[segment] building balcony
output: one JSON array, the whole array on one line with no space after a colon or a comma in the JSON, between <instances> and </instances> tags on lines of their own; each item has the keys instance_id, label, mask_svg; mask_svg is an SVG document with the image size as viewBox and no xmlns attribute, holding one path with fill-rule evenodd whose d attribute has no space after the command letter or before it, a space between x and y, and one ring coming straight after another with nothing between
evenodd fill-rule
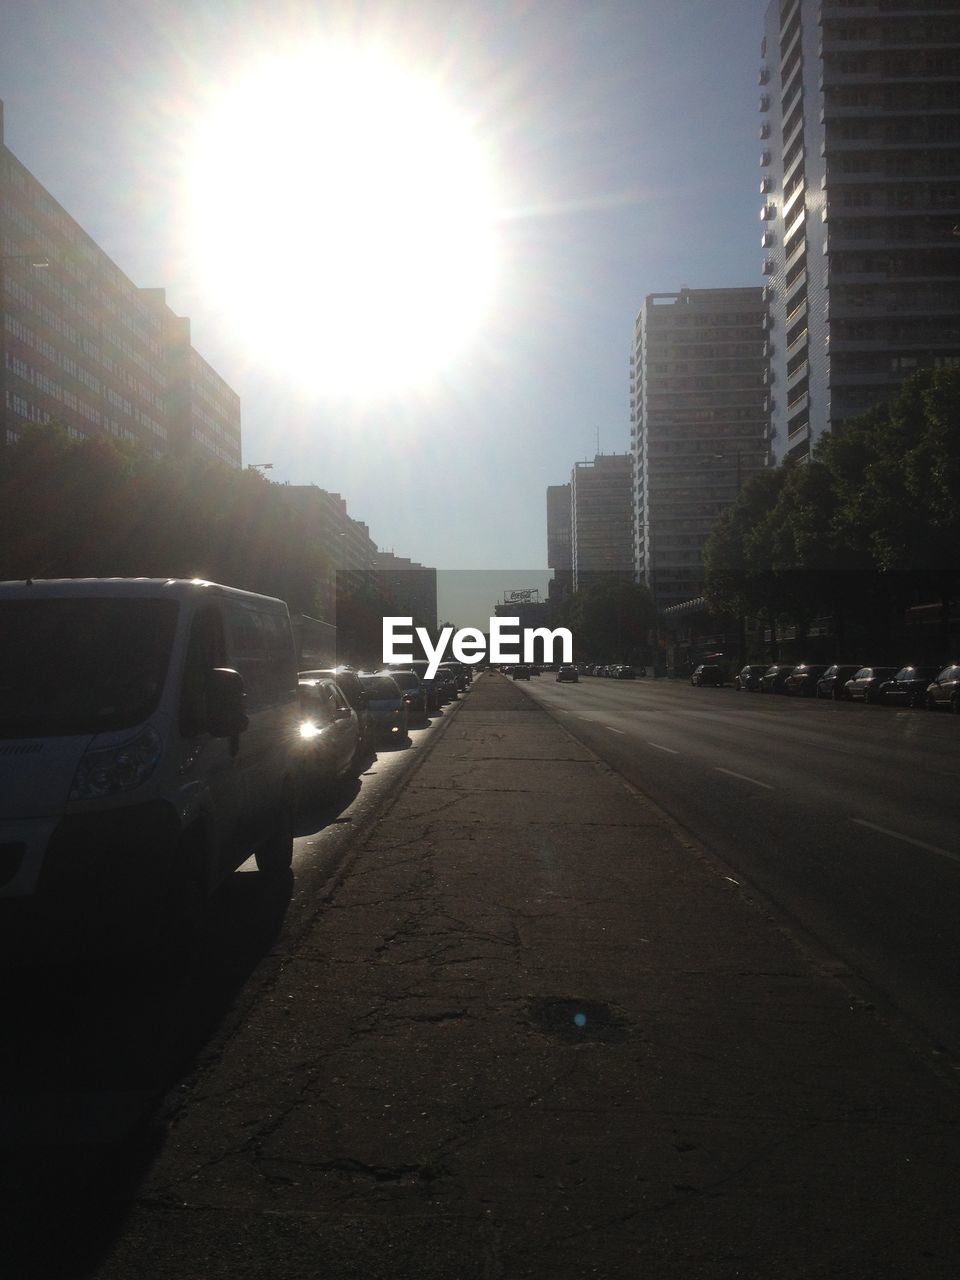
<instances>
[{"instance_id":1,"label":"building balcony","mask_svg":"<svg viewBox=\"0 0 960 1280\"><path fill-rule=\"evenodd\" d=\"M808 331L805 327L802 332L789 344L786 350L786 354L788 361L806 347L808 342Z\"/></svg>"},{"instance_id":2,"label":"building balcony","mask_svg":"<svg viewBox=\"0 0 960 1280\"><path fill-rule=\"evenodd\" d=\"M788 427L791 420L798 415L809 406L809 393L805 390L798 395L793 399L788 401L787 407L788 423Z\"/></svg>"},{"instance_id":3,"label":"building balcony","mask_svg":"<svg viewBox=\"0 0 960 1280\"><path fill-rule=\"evenodd\" d=\"M766 86L769 82L770 78L770 74L769 67L765 66L760 66L758 74L758 83L760 87Z\"/></svg>"},{"instance_id":4,"label":"building balcony","mask_svg":"<svg viewBox=\"0 0 960 1280\"><path fill-rule=\"evenodd\" d=\"M787 380L788 395L791 388L795 387L798 383L808 375L809 369L808 361L804 359L795 365L792 371L788 371Z\"/></svg>"},{"instance_id":5,"label":"building balcony","mask_svg":"<svg viewBox=\"0 0 960 1280\"><path fill-rule=\"evenodd\" d=\"M768 140L771 136L771 126L769 122L765 121L761 124L759 131L759 139L762 141Z\"/></svg>"}]
</instances>

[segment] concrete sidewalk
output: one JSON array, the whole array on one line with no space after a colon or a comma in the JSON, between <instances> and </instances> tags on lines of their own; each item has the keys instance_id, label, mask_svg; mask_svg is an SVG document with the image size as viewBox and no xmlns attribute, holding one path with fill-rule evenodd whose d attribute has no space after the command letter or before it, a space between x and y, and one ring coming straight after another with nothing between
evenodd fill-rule
<instances>
[{"instance_id":1,"label":"concrete sidewalk","mask_svg":"<svg viewBox=\"0 0 960 1280\"><path fill-rule=\"evenodd\" d=\"M113 1252L98 1273L102 1280L219 1279L493 1280L498 1277L715 1278L954 1277L960 1268L960 1108L957 1089L824 966L811 959L776 921L523 693L502 677L483 676L384 816L362 841L342 881L257 1003L247 1023L193 1081Z\"/></svg>"}]
</instances>

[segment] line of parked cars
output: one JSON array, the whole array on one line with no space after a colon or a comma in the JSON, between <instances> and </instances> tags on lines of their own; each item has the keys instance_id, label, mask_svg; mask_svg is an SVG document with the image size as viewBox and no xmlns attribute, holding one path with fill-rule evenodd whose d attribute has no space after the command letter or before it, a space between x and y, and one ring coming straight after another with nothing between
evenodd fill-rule
<instances>
[{"instance_id":1,"label":"line of parked cars","mask_svg":"<svg viewBox=\"0 0 960 1280\"><path fill-rule=\"evenodd\" d=\"M960 664L951 663L941 667L910 664L899 667L887 665L775 663L744 665L733 679L734 688L746 691L847 701L862 700L866 703L909 706L935 710L945 707L960 716ZM725 672L719 664L702 664L691 675L691 684L722 686L725 682Z\"/></svg>"},{"instance_id":2,"label":"line of parked cars","mask_svg":"<svg viewBox=\"0 0 960 1280\"><path fill-rule=\"evenodd\" d=\"M399 740L468 684L470 669L448 662L429 680L425 663L398 664L397 671L355 672L346 667L298 672L297 650L287 604L278 599L195 579L31 579L0 583L0 948L22 961L77 941L111 950L145 950L162 938L179 938L220 883L252 855L266 878L289 872L300 803L324 795L324 788L359 773L377 745Z\"/></svg>"},{"instance_id":3,"label":"line of parked cars","mask_svg":"<svg viewBox=\"0 0 960 1280\"><path fill-rule=\"evenodd\" d=\"M586 664L581 666L582 674L593 676L627 680L645 677L647 673L644 666L637 667L627 664Z\"/></svg>"},{"instance_id":4,"label":"line of parked cars","mask_svg":"<svg viewBox=\"0 0 960 1280\"><path fill-rule=\"evenodd\" d=\"M358 671L349 665L299 672L299 689L303 721L299 730L304 740L302 775L307 786L332 785L350 773L357 775L377 747L406 742L410 728L427 726L430 716L451 700L455 700L472 679L472 670L463 663L443 662L432 678L428 676L428 662L414 660L408 664L396 663L377 671Z\"/></svg>"}]
</instances>

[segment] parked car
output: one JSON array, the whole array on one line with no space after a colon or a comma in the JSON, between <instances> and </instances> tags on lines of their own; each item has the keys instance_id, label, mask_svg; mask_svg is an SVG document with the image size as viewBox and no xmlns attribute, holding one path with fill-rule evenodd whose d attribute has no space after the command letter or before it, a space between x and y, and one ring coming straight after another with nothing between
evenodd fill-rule
<instances>
[{"instance_id":1,"label":"parked car","mask_svg":"<svg viewBox=\"0 0 960 1280\"><path fill-rule=\"evenodd\" d=\"M412 671L396 671L388 670L378 673L390 676L400 688L408 708L408 724L414 724L422 727L429 723L427 708L427 696L418 675Z\"/></svg>"},{"instance_id":2,"label":"parked car","mask_svg":"<svg viewBox=\"0 0 960 1280\"><path fill-rule=\"evenodd\" d=\"M767 667L760 679L760 687L759 691L763 694L772 692L784 694L784 684L794 668L794 664L781 664L777 663Z\"/></svg>"},{"instance_id":3,"label":"parked car","mask_svg":"<svg viewBox=\"0 0 960 1280\"><path fill-rule=\"evenodd\" d=\"M860 668L860 664L834 664L829 666L817 682L817 690L816 697L821 698L830 698L834 700L844 700L848 697L845 686L846 681L856 674Z\"/></svg>"},{"instance_id":4,"label":"parked car","mask_svg":"<svg viewBox=\"0 0 960 1280\"><path fill-rule=\"evenodd\" d=\"M935 679L929 685L926 692L926 704L928 709L935 710L945 707L949 708L954 714L960 714L960 664L950 664L941 670Z\"/></svg>"},{"instance_id":5,"label":"parked car","mask_svg":"<svg viewBox=\"0 0 960 1280\"><path fill-rule=\"evenodd\" d=\"M796 665L786 679L784 683L783 691L788 695L806 697L816 697L817 683L827 670L827 664L804 664Z\"/></svg>"},{"instance_id":6,"label":"parked car","mask_svg":"<svg viewBox=\"0 0 960 1280\"><path fill-rule=\"evenodd\" d=\"M408 662L390 664L389 670L391 674L396 670L412 670L417 674L425 691L427 702L428 714L438 711L439 705L439 692L436 680L427 675L429 664L426 660L415 659Z\"/></svg>"},{"instance_id":7,"label":"parked car","mask_svg":"<svg viewBox=\"0 0 960 1280\"><path fill-rule=\"evenodd\" d=\"M367 705L367 697L357 673L351 667L339 666L335 668L303 671L299 673L300 680L307 679L329 678L334 680L357 716L360 739L360 749L363 756L369 755L375 748L375 726Z\"/></svg>"},{"instance_id":8,"label":"parked car","mask_svg":"<svg viewBox=\"0 0 960 1280\"><path fill-rule=\"evenodd\" d=\"M379 740L385 742L396 742L406 740L408 727L408 710L400 688L390 674L361 673L360 679L367 696L369 710L374 722L376 735Z\"/></svg>"},{"instance_id":9,"label":"parked car","mask_svg":"<svg viewBox=\"0 0 960 1280\"><path fill-rule=\"evenodd\" d=\"M767 664L748 664L740 669L734 679L734 688L745 691L758 691L760 687L760 680L763 674L767 669Z\"/></svg>"},{"instance_id":10,"label":"parked car","mask_svg":"<svg viewBox=\"0 0 960 1280\"><path fill-rule=\"evenodd\" d=\"M299 683L299 694L302 717L299 729L300 739L301 785L306 793L317 787L330 788L344 778L356 776L362 766L362 754L358 718L337 683L329 678L301 679Z\"/></svg>"},{"instance_id":11,"label":"parked car","mask_svg":"<svg viewBox=\"0 0 960 1280\"><path fill-rule=\"evenodd\" d=\"M466 690L468 682L467 667L462 663L450 661L440 663L439 671L446 673L453 678L458 692Z\"/></svg>"},{"instance_id":12,"label":"parked car","mask_svg":"<svg viewBox=\"0 0 960 1280\"><path fill-rule=\"evenodd\" d=\"M903 667L890 679L883 682L878 690L879 702L886 704L898 704L921 708L925 705L927 688L931 682L935 681L940 669L935 667L908 665Z\"/></svg>"},{"instance_id":13,"label":"parked car","mask_svg":"<svg viewBox=\"0 0 960 1280\"><path fill-rule=\"evenodd\" d=\"M575 683L579 682L579 674L576 666L569 664L564 664L559 667L556 676L556 682L571 682Z\"/></svg>"},{"instance_id":14,"label":"parked car","mask_svg":"<svg viewBox=\"0 0 960 1280\"><path fill-rule=\"evenodd\" d=\"M879 687L882 683L892 678L896 673L896 668L888 667L871 666L860 668L845 684L847 697L852 700L863 698L866 703L873 703L878 701Z\"/></svg>"},{"instance_id":15,"label":"parked car","mask_svg":"<svg viewBox=\"0 0 960 1280\"><path fill-rule=\"evenodd\" d=\"M629 665L620 665L615 672L615 678L622 680L632 680L636 678L636 673L634 668Z\"/></svg>"},{"instance_id":16,"label":"parked car","mask_svg":"<svg viewBox=\"0 0 960 1280\"><path fill-rule=\"evenodd\" d=\"M725 682L723 669L715 664L699 664L692 673L690 679L692 685L699 687L711 686L716 687L722 687Z\"/></svg>"},{"instance_id":17,"label":"parked car","mask_svg":"<svg viewBox=\"0 0 960 1280\"><path fill-rule=\"evenodd\" d=\"M0 584L0 736L3 740L5 785L0 788L0 848L4 852L0 899L4 912L4 943L16 946L18 959L40 958L74 942L141 951L199 917L196 907L253 852L262 873L273 876L289 870L292 858L300 713L294 638L285 602L200 580L118 579L39 580Z\"/></svg>"},{"instance_id":18,"label":"parked car","mask_svg":"<svg viewBox=\"0 0 960 1280\"><path fill-rule=\"evenodd\" d=\"M443 705L458 698L458 692L456 678L449 668L438 667L435 677L435 681L438 705Z\"/></svg>"},{"instance_id":19,"label":"parked car","mask_svg":"<svg viewBox=\"0 0 960 1280\"><path fill-rule=\"evenodd\" d=\"M530 672L528 666L520 664L514 667L512 671L512 678L515 680L530 680Z\"/></svg>"}]
</instances>

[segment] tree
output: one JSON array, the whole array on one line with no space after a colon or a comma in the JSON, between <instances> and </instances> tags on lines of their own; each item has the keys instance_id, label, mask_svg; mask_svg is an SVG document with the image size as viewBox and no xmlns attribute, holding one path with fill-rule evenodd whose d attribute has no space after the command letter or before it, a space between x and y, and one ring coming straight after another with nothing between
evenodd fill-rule
<instances>
[{"instance_id":1,"label":"tree","mask_svg":"<svg viewBox=\"0 0 960 1280\"><path fill-rule=\"evenodd\" d=\"M578 655L588 658L633 662L641 661L646 650L648 632L656 625L656 611L652 597L647 586L610 575L606 580L575 593L562 604L558 613L558 624L570 628Z\"/></svg>"}]
</instances>

